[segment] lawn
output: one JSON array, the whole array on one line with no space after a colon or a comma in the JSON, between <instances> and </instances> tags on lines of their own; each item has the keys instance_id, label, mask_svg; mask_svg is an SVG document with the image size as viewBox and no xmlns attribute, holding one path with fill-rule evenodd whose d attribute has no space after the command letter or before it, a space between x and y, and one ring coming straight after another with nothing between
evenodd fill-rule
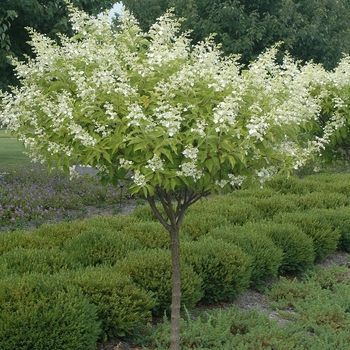
<instances>
[{"instance_id":1,"label":"lawn","mask_svg":"<svg viewBox=\"0 0 350 350\"><path fill-rule=\"evenodd\" d=\"M4 129L0 129L0 172L5 172L6 170L18 168L16 167L21 166L25 166L30 165L31 162L29 157L24 153L24 148L21 142L17 141L16 138L12 137L9 132Z\"/></svg>"}]
</instances>

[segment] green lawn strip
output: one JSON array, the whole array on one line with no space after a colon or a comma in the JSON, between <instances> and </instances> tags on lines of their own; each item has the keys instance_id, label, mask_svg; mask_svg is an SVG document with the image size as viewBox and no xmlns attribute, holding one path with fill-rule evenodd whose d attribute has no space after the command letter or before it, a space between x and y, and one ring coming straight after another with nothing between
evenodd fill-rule
<instances>
[{"instance_id":1,"label":"green lawn strip","mask_svg":"<svg viewBox=\"0 0 350 350\"><path fill-rule=\"evenodd\" d=\"M3 129L0 129L0 172L5 172L9 170L15 169L19 167L24 166L30 165L31 162L29 157L23 153L24 149L22 143L16 140L16 138L11 137L10 133Z\"/></svg>"}]
</instances>

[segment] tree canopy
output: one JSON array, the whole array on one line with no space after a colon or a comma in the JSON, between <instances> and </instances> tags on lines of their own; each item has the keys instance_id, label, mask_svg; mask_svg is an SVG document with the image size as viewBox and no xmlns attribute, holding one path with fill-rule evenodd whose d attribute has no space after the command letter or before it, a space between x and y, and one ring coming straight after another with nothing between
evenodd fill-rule
<instances>
[{"instance_id":1,"label":"tree canopy","mask_svg":"<svg viewBox=\"0 0 350 350\"><path fill-rule=\"evenodd\" d=\"M216 33L215 41L222 44L222 48L225 54L233 53L242 55L241 62L247 64L254 59L266 48L280 41L285 42L280 46L281 51L288 50L292 56L305 62L313 60L317 63L322 63L326 69L333 69L341 58L343 53L350 54L350 2L346 0L265 0L261 1L241 0L122 0L123 5L134 14L143 30L148 30L150 26L166 9L173 7L177 16L186 18L182 25L183 30L193 30L190 37L196 42L201 41L211 33Z\"/></svg>"},{"instance_id":2,"label":"tree canopy","mask_svg":"<svg viewBox=\"0 0 350 350\"><path fill-rule=\"evenodd\" d=\"M43 34L47 35L51 38L57 38L57 33L61 33L72 34L71 28L68 22L68 11L64 0L2 0L0 6L0 72L1 76L0 85L0 89L6 89L9 84L16 84L13 69L7 55L12 55L22 60L25 55L33 55L32 51L30 47L27 43L30 39L26 27L31 27ZM115 2L114 0L71 0L74 5L88 13L96 15L104 10L112 7Z\"/></svg>"}]
</instances>

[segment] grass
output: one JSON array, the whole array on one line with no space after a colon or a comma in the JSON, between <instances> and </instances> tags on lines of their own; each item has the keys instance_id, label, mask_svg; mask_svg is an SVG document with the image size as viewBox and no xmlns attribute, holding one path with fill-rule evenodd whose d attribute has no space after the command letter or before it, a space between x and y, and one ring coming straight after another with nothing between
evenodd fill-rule
<instances>
[{"instance_id":1,"label":"grass","mask_svg":"<svg viewBox=\"0 0 350 350\"><path fill-rule=\"evenodd\" d=\"M23 146L21 142L17 141L17 139L11 136L9 132L4 129L0 129L0 173L15 169L20 166L30 166L31 162L29 157L23 153L25 151Z\"/></svg>"}]
</instances>

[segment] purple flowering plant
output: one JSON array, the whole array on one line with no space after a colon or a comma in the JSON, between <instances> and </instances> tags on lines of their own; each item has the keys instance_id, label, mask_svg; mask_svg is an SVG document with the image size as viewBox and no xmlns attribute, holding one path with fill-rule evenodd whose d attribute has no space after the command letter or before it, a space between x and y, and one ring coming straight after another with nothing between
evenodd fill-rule
<instances>
[{"instance_id":1,"label":"purple flowering plant","mask_svg":"<svg viewBox=\"0 0 350 350\"><path fill-rule=\"evenodd\" d=\"M101 185L98 178L88 175L71 178L60 171L56 170L49 173L44 166L37 165L13 170L0 174L0 228L11 225L38 220L53 219L64 214L65 211L72 209L81 209L85 206L89 206L105 204L119 204L122 186L114 187L111 185Z\"/></svg>"}]
</instances>

